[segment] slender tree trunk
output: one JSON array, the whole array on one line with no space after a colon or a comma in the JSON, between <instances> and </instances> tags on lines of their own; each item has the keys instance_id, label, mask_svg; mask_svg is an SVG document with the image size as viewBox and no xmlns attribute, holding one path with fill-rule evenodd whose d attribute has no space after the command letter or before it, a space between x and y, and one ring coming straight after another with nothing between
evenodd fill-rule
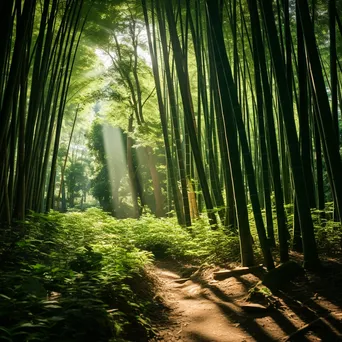
<instances>
[{"instance_id":1,"label":"slender tree trunk","mask_svg":"<svg viewBox=\"0 0 342 342\"><path fill-rule=\"evenodd\" d=\"M75 113L75 114L70 135L67 149L63 165L61 172L60 187L58 195L56 200L57 200L56 206L59 210L59 205L60 197L62 192L64 181L64 175L67 162L70 148L71 143L75 126L79 109L79 104L78 106Z\"/></svg>"},{"instance_id":2,"label":"slender tree trunk","mask_svg":"<svg viewBox=\"0 0 342 342\"><path fill-rule=\"evenodd\" d=\"M181 144L180 125L177 110L176 99L171 72L169 64L169 55L167 47L167 43L166 32L163 19L161 13L161 9L158 1L156 5L162 47L167 84L170 105L170 109L174 134L177 154L178 166L180 177L182 194L182 198L184 213L184 217L186 226L191 226L191 221L189 201L188 194L186 174L183 151Z\"/></svg>"},{"instance_id":3,"label":"slender tree trunk","mask_svg":"<svg viewBox=\"0 0 342 342\"><path fill-rule=\"evenodd\" d=\"M298 141L290 93L287 87L286 74L282 61L281 52L276 29L271 0L262 0L260 3L268 37L270 50L278 88L281 107L281 113L285 128L294 185L296 193L296 197L299 214L303 243L304 259L306 267L317 267L318 257L313 226L305 183L305 176L302 168Z\"/></svg>"},{"instance_id":4,"label":"slender tree trunk","mask_svg":"<svg viewBox=\"0 0 342 342\"><path fill-rule=\"evenodd\" d=\"M174 53L175 62L183 104L186 127L189 132L189 137L199 179L200 184L203 192L204 201L205 201L209 219L211 226L216 227L217 223L216 217L213 211L213 204L208 184L206 177L196 134L196 128L195 126L193 108L191 94L189 91L189 79L188 75L184 69L182 52L178 36L171 2L166 2L166 14L170 32L171 41Z\"/></svg>"},{"instance_id":5,"label":"slender tree trunk","mask_svg":"<svg viewBox=\"0 0 342 342\"><path fill-rule=\"evenodd\" d=\"M133 141L132 137L130 135L133 131L133 115L130 115L128 123L127 145L127 163L129 180L132 199L133 207L133 217L137 219L140 215L136 185L137 184L136 180L136 176L133 165L133 154L132 156Z\"/></svg>"},{"instance_id":6,"label":"slender tree trunk","mask_svg":"<svg viewBox=\"0 0 342 342\"><path fill-rule=\"evenodd\" d=\"M324 157L326 162L329 179L337 212L338 217L341 218L342 208L342 181L341 177L342 171L341 159L339 151L339 146L336 129L331 112L322 70L315 37L308 7L307 0L302 1L297 1L298 10L300 15L309 62L310 68L310 76L318 109L319 110L315 112L318 117L318 129L322 142Z\"/></svg>"},{"instance_id":7,"label":"slender tree trunk","mask_svg":"<svg viewBox=\"0 0 342 342\"><path fill-rule=\"evenodd\" d=\"M220 91L227 95L221 98L222 105L229 151L230 165L234 181L235 194L237 211L237 215L239 219L239 225L242 253L246 252L246 258L250 257L254 253L250 250L251 246L249 227L248 222L248 218L245 195L244 195L241 169L236 141L229 138L231 131L234 127L231 123L235 121L236 127L239 133L239 139L244 160L245 169L246 169L251 201L257 229L265 263L268 269L274 268L273 259L268 244L260 207L256 186L252 160L248 145L247 138L242 118L241 108L239 104L236 88L224 44L224 39L222 29L222 22L218 21L219 15L219 7L217 2L206 0L208 11L209 26L211 29L211 34L213 42L214 52L218 78L220 86ZM240 186L242 191L241 195L237 194L239 190L238 186ZM242 197L238 206L237 196ZM247 224L246 228L241 226Z\"/></svg>"},{"instance_id":8,"label":"slender tree trunk","mask_svg":"<svg viewBox=\"0 0 342 342\"><path fill-rule=\"evenodd\" d=\"M300 144L300 148L304 172L306 176L306 181L310 205L311 209L315 207L315 201L313 179L311 167L311 143L309 121L309 113L307 69L306 56L302 29L298 11L297 9L297 41L298 63L298 77L299 99L299 104Z\"/></svg>"},{"instance_id":9,"label":"slender tree trunk","mask_svg":"<svg viewBox=\"0 0 342 342\"><path fill-rule=\"evenodd\" d=\"M176 176L174 170L170 144L169 140L167 123L164 103L163 102L159 73L156 54L156 51L154 51L152 43L152 38L149 23L147 8L146 4L146 0L142 0L142 4L147 33L149 49L152 61L152 65L154 77L155 82L158 102L158 106L161 120L163 133L163 137L165 146L166 157L168 166L168 172L171 183L173 198L175 206L177 218L179 224L184 225L185 222L183 213L182 208L178 200L178 196Z\"/></svg>"}]
</instances>

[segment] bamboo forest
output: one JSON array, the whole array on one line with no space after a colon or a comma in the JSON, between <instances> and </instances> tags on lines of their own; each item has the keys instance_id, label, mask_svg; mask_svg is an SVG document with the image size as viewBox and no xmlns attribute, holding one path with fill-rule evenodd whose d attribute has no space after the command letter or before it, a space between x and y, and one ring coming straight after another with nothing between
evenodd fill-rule
<instances>
[{"instance_id":1,"label":"bamboo forest","mask_svg":"<svg viewBox=\"0 0 342 342\"><path fill-rule=\"evenodd\" d=\"M137 342L342 341L342 0L0 0L0 341L93 342Z\"/></svg>"}]
</instances>

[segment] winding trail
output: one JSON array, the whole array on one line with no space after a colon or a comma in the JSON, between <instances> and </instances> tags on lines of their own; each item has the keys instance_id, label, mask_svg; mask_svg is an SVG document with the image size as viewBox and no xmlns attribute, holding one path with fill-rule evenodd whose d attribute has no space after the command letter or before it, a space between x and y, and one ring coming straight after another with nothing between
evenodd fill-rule
<instances>
[{"instance_id":1,"label":"winding trail","mask_svg":"<svg viewBox=\"0 0 342 342\"><path fill-rule=\"evenodd\" d=\"M154 324L158 333L150 342L162 341L167 342L181 341L186 342L241 342L258 341L262 342L285 341L297 342L342 341L342 295L340 287L335 285L342 284L341 262L319 276L312 273L289 283L286 290L279 291L271 296L274 305L268 306L265 302L261 305L264 310L259 310L260 306L255 310L255 304L247 303L248 291L261 281L262 276L256 272L240 275L235 275L221 281L213 280L213 268L194 273L191 278L181 278L179 268L174 263L157 261L153 269L153 273L158 280L158 295L163 303L167 319L161 319Z\"/></svg>"},{"instance_id":2,"label":"winding trail","mask_svg":"<svg viewBox=\"0 0 342 342\"><path fill-rule=\"evenodd\" d=\"M224 300L215 295L209 288L189 279L181 279L179 275L169 268L166 263L158 263L155 272L161 283L161 289L164 301L171 310L169 317L169 324L166 326L158 326L159 334L153 341L171 341L197 342L201 341L205 342L252 341L256 340L242 330L236 322L229 315L230 311L234 315L243 315L241 308L234 302L245 293L245 288L240 284L234 283L234 300ZM237 287L241 290L236 292Z\"/></svg>"}]
</instances>

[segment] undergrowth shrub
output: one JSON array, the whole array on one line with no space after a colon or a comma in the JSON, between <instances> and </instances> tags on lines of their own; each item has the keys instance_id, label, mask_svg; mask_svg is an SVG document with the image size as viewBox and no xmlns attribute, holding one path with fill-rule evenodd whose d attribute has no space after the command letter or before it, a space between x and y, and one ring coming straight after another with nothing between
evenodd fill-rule
<instances>
[{"instance_id":1,"label":"undergrowth shrub","mask_svg":"<svg viewBox=\"0 0 342 342\"><path fill-rule=\"evenodd\" d=\"M153 295L149 281L145 274L145 266L155 258L165 258L193 264L211 263L224 264L240 260L239 239L237 233L222 229L212 230L205 217L194 221L191 228L180 227L175 218L164 218L158 219L147 213L139 219L128 219L118 220L94 207L84 212L73 212L65 214L54 212L45 215L32 213L27 221L19 223L17 229L5 229L0 250L0 340L9 341L135 341L138 335L140 341L146 341L154 333L148 317L155 307L152 301ZM322 250L340 250L342 237L340 224L333 222L329 216L314 210L312 212L318 247ZM261 258L254 220L250 209L250 219L251 233L255 243L254 248L256 259ZM292 215L288 210L289 223Z\"/></svg>"},{"instance_id":2,"label":"undergrowth shrub","mask_svg":"<svg viewBox=\"0 0 342 342\"><path fill-rule=\"evenodd\" d=\"M311 209L311 214L313 222L316 241L317 247L320 253L329 255L333 255L337 253L341 253L342 245L342 231L341 222L334 222L333 207L333 202L327 202L326 205L325 210ZM292 229L293 215L293 204L287 204L286 208L288 215L289 228Z\"/></svg>"},{"instance_id":3,"label":"undergrowth shrub","mask_svg":"<svg viewBox=\"0 0 342 342\"><path fill-rule=\"evenodd\" d=\"M326 212L318 210L313 210L312 213L316 239L318 249L322 252L326 252L329 254L333 254L341 251L342 245L342 234L341 223L333 221L333 211L329 212L330 211Z\"/></svg>"},{"instance_id":4,"label":"undergrowth shrub","mask_svg":"<svg viewBox=\"0 0 342 342\"><path fill-rule=\"evenodd\" d=\"M178 261L197 263L209 262L218 264L239 259L239 243L237 235L225 233L222 229L212 231L204 219L197 220L190 229L181 228L174 219L157 219L148 213L137 220L131 219L117 220L98 209L93 208L83 212L38 214L32 213L26 221L19 224L20 231L6 248L12 250L1 265L0 282L0 340L8 341L134 341L138 335L140 341L145 341L154 333L148 317L154 308L153 303L148 300L154 296L148 287L148 280L144 274L144 267L154 258L171 258Z\"/></svg>"},{"instance_id":5,"label":"undergrowth shrub","mask_svg":"<svg viewBox=\"0 0 342 342\"><path fill-rule=\"evenodd\" d=\"M212 230L205 219L201 219L194 221L192 227L187 229L179 226L175 218L167 218L157 219L152 216L147 214L142 217L138 220L128 219L118 222L126 232L127 238L135 244L138 248L152 252L156 258L171 258L180 261L186 261L194 263L199 263L210 262L218 264L239 260L240 256L239 251L239 240L237 235L233 233L229 234L220 229L216 230Z\"/></svg>"},{"instance_id":6,"label":"undergrowth shrub","mask_svg":"<svg viewBox=\"0 0 342 342\"><path fill-rule=\"evenodd\" d=\"M90 209L85 213L60 214L55 212L45 215L32 214L27 221L21 223L21 229L27 233L15 243L10 255L1 266L0 281L0 341L119 341L134 340L135 335L146 341L153 331L146 315L150 304L138 297L130 285L136 277L140 282L144 266L152 259L151 253L139 250L119 229L115 228L116 221L98 209Z\"/></svg>"}]
</instances>

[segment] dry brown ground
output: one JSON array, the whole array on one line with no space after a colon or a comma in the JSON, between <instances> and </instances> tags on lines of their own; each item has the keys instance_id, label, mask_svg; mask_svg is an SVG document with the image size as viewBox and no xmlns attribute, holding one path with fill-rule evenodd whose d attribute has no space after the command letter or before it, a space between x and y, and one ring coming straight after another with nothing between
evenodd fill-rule
<instances>
[{"instance_id":1,"label":"dry brown ground","mask_svg":"<svg viewBox=\"0 0 342 342\"><path fill-rule=\"evenodd\" d=\"M213 279L213 272L219 270L214 268L207 268L196 272L189 278L182 279L179 267L171 262L156 262L152 271L158 279L158 297L165 305L158 315L160 319L156 320L155 327L158 332L156 336L152 341L217 342L240 341L342 341L342 263L335 259L326 259L320 272L314 274L306 272L305 276L297 278L280 289L273 289L272 295L260 282L263 275L263 270L218 281ZM262 304L267 310L257 310L250 312L244 311L243 306L251 302ZM257 285L258 291L249 291ZM301 259L296 254L291 257Z\"/></svg>"}]
</instances>

